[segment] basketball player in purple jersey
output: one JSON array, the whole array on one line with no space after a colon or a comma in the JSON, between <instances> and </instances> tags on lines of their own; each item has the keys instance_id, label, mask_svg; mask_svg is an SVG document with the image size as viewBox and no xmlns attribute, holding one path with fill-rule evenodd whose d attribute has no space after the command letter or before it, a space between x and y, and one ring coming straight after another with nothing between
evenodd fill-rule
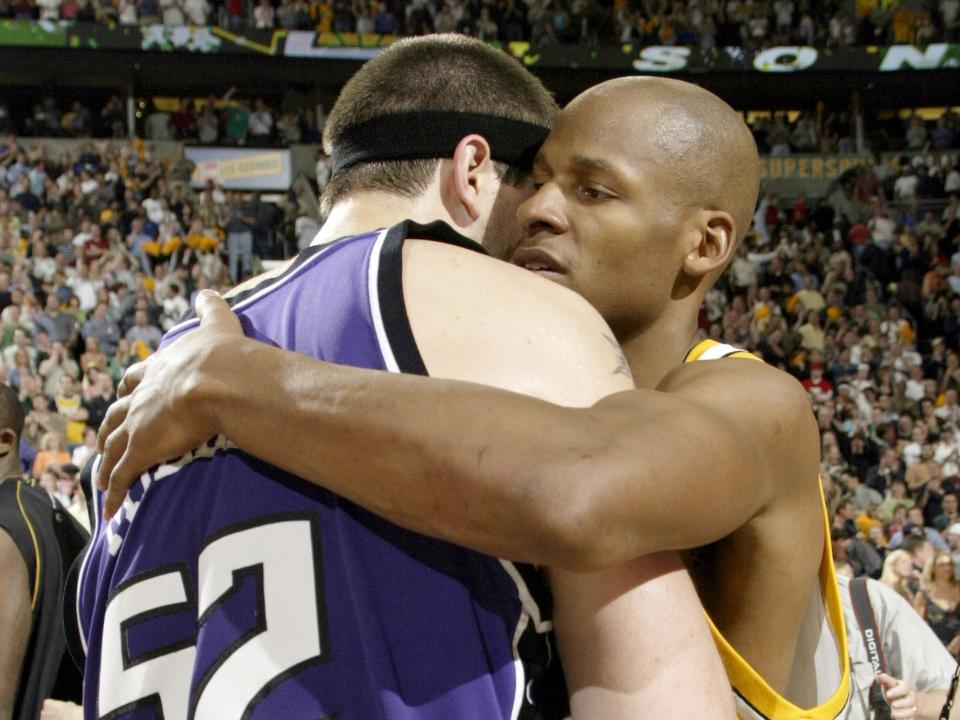
<instances>
[{"instance_id":1,"label":"basketball player in purple jersey","mask_svg":"<svg viewBox=\"0 0 960 720\"><path fill-rule=\"evenodd\" d=\"M255 460L218 436L191 454L142 474L113 520L96 528L95 543L79 573L78 626L86 654L86 718L189 717L412 719L562 718L568 714L567 697L550 644L550 610L537 571L402 530L338 497ZM310 357L365 367L482 382L575 407L632 386L606 325L578 296L485 256L474 240L516 241L515 208L528 195L521 171L545 135L555 107L540 86L509 57L471 41L440 37L398 44L369 64L347 85L328 122L338 169L324 202L329 216L317 243L278 273L242 287L231 302L249 336ZM640 559L592 576L557 571L552 578L557 606L577 620L558 626L575 717L730 717L733 704L688 578L672 554ZM186 342L194 322L173 329L165 346ZM400 221L444 219L470 240L443 226Z\"/></svg>"}]
</instances>

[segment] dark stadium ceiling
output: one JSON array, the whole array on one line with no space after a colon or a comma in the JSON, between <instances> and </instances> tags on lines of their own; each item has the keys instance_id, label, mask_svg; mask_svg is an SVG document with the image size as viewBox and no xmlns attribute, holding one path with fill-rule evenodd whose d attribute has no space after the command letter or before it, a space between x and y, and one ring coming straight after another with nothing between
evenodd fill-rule
<instances>
[{"instance_id":1,"label":"dark stadium ceiling","mask_svg":"<svg viewBox=\"0 0 960 720\"><path fill-rule=\"evenodd\" d=\"M199 56L191 54L151 54L128 52L0 48L0 86L100 89L141 94L204 95L234 85L247 95L280 95L288 88L324 96L333 95L359 66L357 61L288 59L251 56ZM715 73L686 77L718 93L738 109L771 109L811 107L820 101L837 108L849 107L852 94L858 91L864 109L953 105L960 105L960 82L956 68L921 72L867 73L819 73L814 76L753 73ZM616 75L592 70L543 70L539 74L562 103L584 89Z\"/></svg>"}]
</instances>

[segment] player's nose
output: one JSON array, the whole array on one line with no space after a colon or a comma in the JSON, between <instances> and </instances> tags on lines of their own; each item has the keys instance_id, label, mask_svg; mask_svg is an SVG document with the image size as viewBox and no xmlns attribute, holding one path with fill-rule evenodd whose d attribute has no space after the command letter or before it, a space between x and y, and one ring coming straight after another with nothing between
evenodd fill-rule
<instances>
[{"instance_id":1,"label":"player's nose","mask_svg":"<svg viewBox=\"0 0 960 720\"><path fill-rule=\"evenodd\" d=\"M534 195L525 201L518 209L518 219L525 230L531 235L543 231L559 234L566 232L568 225L565 212L563 194L560 188L553 182L549 182L540 186Z\"/></svg>"}]
</instances>

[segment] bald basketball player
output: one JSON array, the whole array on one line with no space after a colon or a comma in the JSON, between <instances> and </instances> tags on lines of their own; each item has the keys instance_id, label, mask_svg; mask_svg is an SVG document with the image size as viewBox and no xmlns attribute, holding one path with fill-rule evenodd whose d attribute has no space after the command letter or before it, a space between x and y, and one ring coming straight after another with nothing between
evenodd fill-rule
<instances>
[{"instance_id":1,"label":"bald basketball player","mask_svg":"<svg viewBox=\"0 0 960 720\"><path fill-rule=\"evenodd\" d=\"M793 379L743 352L710 341L696 342L698 308L748 228L757 193L759 162L752 136L738 115L717 97L691 84L666 79L630 78L607 82L582 94L566 108L535 161L536 194L518 210L529 236L500 256L583 295L608 320L640 389L609 397L588 409L568 409L487 388L365 372L318 363L243 339L222 302L206 298L201 331L129 373L105 425L106 453L98 480L109 483L113 508L137 472L219 431L253 454L319 483L400 524L497 555L581 570L608 568L661 549L690 549L686 555L745 718L836 718L842 713L849 694L849 669L818 474L818 433L805 392ZM272 440L277 426L285 428L282 448ZM162 434L172 421L179 428L175 437Z\"/></svg>"}]
</instances>

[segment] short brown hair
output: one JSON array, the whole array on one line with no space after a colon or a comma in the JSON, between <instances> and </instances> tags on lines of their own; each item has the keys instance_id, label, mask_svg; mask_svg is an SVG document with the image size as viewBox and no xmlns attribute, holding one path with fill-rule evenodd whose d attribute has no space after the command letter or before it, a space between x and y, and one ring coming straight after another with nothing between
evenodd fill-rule
<instances>
[{"instance_id":1,"label":"short brown hair","mask_svg":"<svg viewBox=\"0 0 960 720\"><path fill-rule=\"evenodd\" d=\"M539 80L508 55L478 41L459 35L447 34L419 37L399 41L364 65L345 85L325 124L323 142L325 152L331 155L344 129L386 114L431 110L485 113L551 127L559 110L555 102ZM439 159L416 159L362 162L336 173L326 187L321 202L321 216L325 218L336 203L351 193L360 190L384 191L415 198L426 189L436 170ZM502 179L509 175L510 168L498 162L498 171Z\"/></svg>"}]
</instances>

